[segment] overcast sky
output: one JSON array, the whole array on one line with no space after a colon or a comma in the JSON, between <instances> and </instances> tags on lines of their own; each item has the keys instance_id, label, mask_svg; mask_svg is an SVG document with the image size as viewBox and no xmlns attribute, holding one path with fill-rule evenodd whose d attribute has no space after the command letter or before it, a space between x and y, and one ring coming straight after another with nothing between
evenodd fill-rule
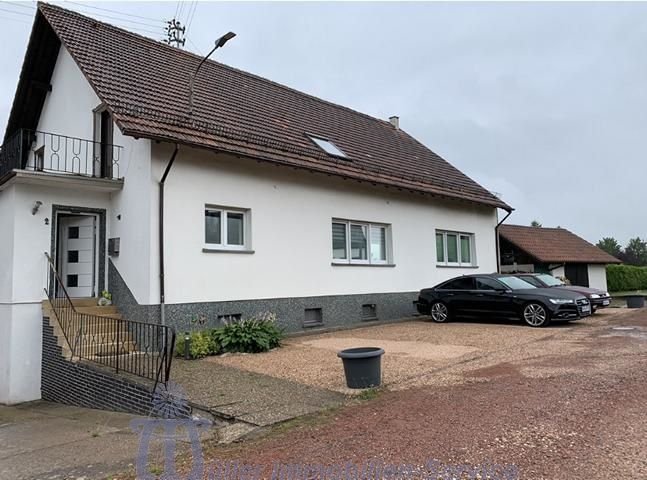
<instances>
[{"instance_id":1,"label":"overcast sky","mask_svg":"<svg viewBox=\"0 0 647 480\"><path fill-rule=\"evenodd\" d=\"M121 3L61 2L65 6L161 40L163 21L178 13L182 23L189 24L187 49L205 54L215 38L231 29L239 35L216 54L217 60L383 119L399 114L401 127L488 189L496 192L517 210L507 223L527 224L535 218L545 226L563 226L594 242L603 236L615 236L623 243L632 236L647 237L647 160L647 4L473 3L198 3L192 16L191 2L178 7L177 2ZM0 44L0 120L3 131L15 89L32 21L34 3L1 2L0 15L6 31Z\"/></svg>"}]
</instances>

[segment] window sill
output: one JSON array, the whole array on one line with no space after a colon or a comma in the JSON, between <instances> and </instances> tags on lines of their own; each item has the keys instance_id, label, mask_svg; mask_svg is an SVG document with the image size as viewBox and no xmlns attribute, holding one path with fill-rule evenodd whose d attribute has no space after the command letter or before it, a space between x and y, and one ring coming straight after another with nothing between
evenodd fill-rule
<instances>
[{"instance_id":1,"label":"window sill","mask_svg":"<svg viewBox=\"0 0 647 480\"><path fill-rule=\"evenodd\" d=\"M331 265L337 267L392 267L396 267L396 264L379 264L357 263L343 263L331 262Z\"/></svg>"},{"instance_id":2,"label":"window sill","mask_svg":"<svg viewBox=\"0 0 647 480\"><path fill-rule=\"evenodd\" d=\"M204 253L222 253L245 254L253 254L256 252L253 250L240 250L234 249L214 248L203 248L202 251Z\"/></svg>"},{"instance_id":3,"label":"window sill","mask_svg":"<svg viewBox=\"0 0 647 480\"><path fill-rule=\"evenodd\" d=\"M465 266L459 265L451 265L437 264L436 267L439 268L461 269L477 269L480 267L477 265L463 265Z\"/></svg>"}]
</instances>

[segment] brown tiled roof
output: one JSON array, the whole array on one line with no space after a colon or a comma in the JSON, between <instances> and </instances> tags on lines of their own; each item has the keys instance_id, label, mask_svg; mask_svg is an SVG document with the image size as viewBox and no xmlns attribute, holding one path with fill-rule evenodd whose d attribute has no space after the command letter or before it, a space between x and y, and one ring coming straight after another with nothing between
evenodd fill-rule
<instances>
[{"instance_id":1,"label":"brown tiled roof","mask_svg":"<svg viewBox=\"0 0 647 480\"><path fill-rule=\"evenodd\" d=\"M543 263L592 263L601 264L622 263L618 259L612 256L578 236L563 228L545 228L503 224L499 228L500 236L538 260Z\"/></svg>"},{"instance_id":2,"label":"brown tiled roof","mask_svg":"<svg viewBox=\"0 0 647 480\"><path fill-rule=\"evenodd\" d=\"M202 66L195 85L193 117L188 115L188 82L201 57L56 6L40 3L38 9L77 63L101 100L106 103L123 134L187 144L362 181L509 209L509 206L406 133L387 122L297 91L260 77L213 61L208 61ZM349 160L334 158L324 153L307 137L306 133L328 138L345 152Z\"/></svg>"}]
</instances>

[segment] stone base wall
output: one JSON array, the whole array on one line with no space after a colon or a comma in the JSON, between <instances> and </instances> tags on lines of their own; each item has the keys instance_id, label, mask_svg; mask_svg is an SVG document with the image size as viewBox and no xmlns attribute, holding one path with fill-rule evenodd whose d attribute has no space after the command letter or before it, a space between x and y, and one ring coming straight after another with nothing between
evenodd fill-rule
<instances>
[{"instance_id":1,"label":"stone base wall","mask_svg":"<svg viewBox=\"0 0 647 480\"><path fill-rule=\"evenodd\" d=\"M146 416L150 414L152 407L152 391L146 386L135 383L118 375L103 371L99 368L83 362L75 362L67 360L64 356L61 347L48 318L44 317L43 322L41 397L45 400L81 407L122 412Z\"/></svg>"},{"instance_id":2,"label":"stone base wall","mask_svg":"<svg viewBox=\"0 0 647 480\"><path fill-rule=\"evenodd\" d=\"M279 325L289 332L297 332L315 328L340 328L346 326L352 326L377 320L383 321L394 320L413 316L417 313L413 303L417 298L418 292L399 292L366 294L242 300L238 301L206 302L179 304L167 304L165 308L167 325L175 327L179 334L185 331L221 326L225 319L239 316L246 318L269 312L276 313ZM147 322L159 323L160 319L160 305L139 305L121 276L113 264L109 261L109 286L115 303L125 319ZM321 323L314 323L312 319L320 319ZM195 320L204 319L204 322Z\"/></svg>"}]
</instances>

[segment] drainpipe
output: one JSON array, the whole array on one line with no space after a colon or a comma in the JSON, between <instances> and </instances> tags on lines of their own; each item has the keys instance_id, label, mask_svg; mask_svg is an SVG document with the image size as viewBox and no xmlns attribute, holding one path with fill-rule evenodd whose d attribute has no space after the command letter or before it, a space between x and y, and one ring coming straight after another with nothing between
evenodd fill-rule
<instances>
[{"instance_id":1,"label":"drainpipe","mask_svg":"<svg viewBox=\"0 0 647 480\"><path fill-rule=\"evenodd\" d=\"M506 216L496 225L495 230L496 256L497 254L497 273L501 273L501 260L499 242L499 228L510 215L512 214L513 210L508 210Z\"/></svg>"},{"instance_id":2,"label":"drainpipe","mask_svg":"<svg viewBox=\"0 0 647 480\"><path fill-rule=\"evenodd\" d=\"M170 171L173 165L179 150L179 145L175 143L175 147L165 170L159 184L159 261L160 283L160 319L161 325L166 325L165 314L165 280L164 257L164 194L165 182Z\"/></svg>"}]
</instances>

